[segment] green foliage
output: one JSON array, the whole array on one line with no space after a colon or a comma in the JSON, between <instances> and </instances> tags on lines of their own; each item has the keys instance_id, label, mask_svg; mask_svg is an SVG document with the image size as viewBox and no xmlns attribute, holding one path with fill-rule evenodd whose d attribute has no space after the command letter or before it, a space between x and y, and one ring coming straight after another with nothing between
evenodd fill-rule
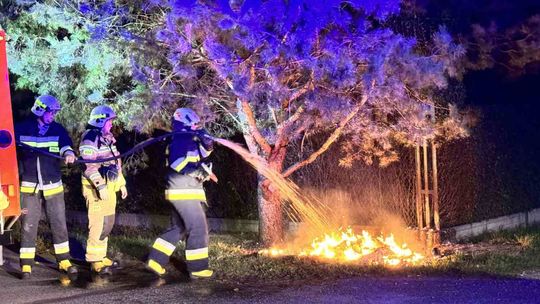
<instances>
[{"instance_id":1,"label":"green foliage","mask_svg":"<svg viewBox=\"0 0 540 304\"><path fill-rule=\"evenodd\" d=\"M23 12L15 19L7 23L6 30L10 38L8 45L9 67L11 73L16 75L15 85L17 89L28 89L38 94L51 94L57 96L64 106L59 118L69 129L76 129L85 125L86 115L93 106L104 102L111 103L120 113L120 120L129 126L129 117L134 112L141 111L145 108L134 102L132 107L127 107L128 101L132 102L145 87L134 86L128 77L131 71L128 52L125 47L92 40L89 30L93 25L93 20L84 17L67 2L61 5L46 1L42 3L36 3ZM131 112L125 109L132 108Z\"/></svg>"}]
</instances>

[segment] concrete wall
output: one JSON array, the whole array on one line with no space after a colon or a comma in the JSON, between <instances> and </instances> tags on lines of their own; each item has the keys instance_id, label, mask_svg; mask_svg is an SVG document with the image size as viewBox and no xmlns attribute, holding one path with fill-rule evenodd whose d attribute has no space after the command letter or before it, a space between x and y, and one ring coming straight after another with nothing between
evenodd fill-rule
<instances>
[{"instance_id":1,"label":"concrete wall","mask_svg":"<svg viewBox=\"0 0 540 304\"><path fill-rule=\"evenodd\" d=\"M169 226L171 217L162 215L134 214L126 214L120 213L116 215L115 224L120 226L149 228L152 227L165 228ZM238 220L228 219L208 218L208 223L210 231L219 232L258 232L258 221L254 220ZM88 222L87 213L78 211L67 211L67 219L68 223L83 225L87 225Z\"/></svg>"},{"instance_id":2,"label":"concrete wall","mask_svg":"<svg viewBox=\"0 0 540 304\"><path fill-rule=\"evenodd\" d=\"M457 226L443 230L443 239L452 240L461 240L480 235L487 232L492 232L526 226L540 222L540 209L534 209L528 212L523 212L474 223ZM164 228L168 227L170 220L169 216L159 215L137 214L123 214L121 213L116 215L116 225L132 227L142 227L146 228L155 227ZM228 219L208 218L209 230L215 232L258 232L258 220ZM74 211L67 211L67 221L72 224L87 225L88 221L86 212ZM288 223L288 232L293 232L299 229L299 223Z\"/></svg>"},{"instance_id":3,"label":"concrete wall","mask_svg":"<svg viewBox=\"0 0 540 304\"><path fill-rule=\"evenodd\" d=\"M445 229L444 234L449 236L448 239L454 239L461 240L480 235L487 232L493 232L503 230L512 229L520 227L525 227L532 224L540 223L540 209L533 209L532 211L517 213L509 215L474 223L457 226L451 228Z\"/></svg>"}]
</instances>

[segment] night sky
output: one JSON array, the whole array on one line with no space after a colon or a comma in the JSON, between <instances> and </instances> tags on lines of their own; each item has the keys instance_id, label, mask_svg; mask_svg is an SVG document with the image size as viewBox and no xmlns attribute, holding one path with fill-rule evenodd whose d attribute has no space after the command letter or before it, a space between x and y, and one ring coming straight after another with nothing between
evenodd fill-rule
<instances>
[{"instance_id":1,"label":"night sky","mask_svg":"<svg viewBox=\"0 0 540 304\"><path fill-rule=\"evenodd\" d=\"M468 71L464 79L466 98L464 105L480 110L480 123L472 131L472 135L466 144L472 148L483 163L482 167L484 171L480 174L482 182L477 186L482 194L476 203L476 215L490 217L486 211L502 205L513 205L518 210L540 207L540 162L536 155L540 148L540 126L538 115L540 108L540 63L537 62L526 66L521 75L515 76L500 64L491 69L476 71ZM494 22L499 32L518 26L531 16L540 14L540 1L527 0L501 1L434 0L424 2L425 14L436 20L443 21L454 36L468 36L471 30L471 24L476 23L486 27Z\"/></svg>"},{"instance_id":2,"label":"night sky","mask_svg":"<svg viewBox=\"0 0 540 304\"><path fill-rule=\"evenodd\" d=\"M509 28L517 26L532 16L540 14L540 1L534 0L502 0L496 1L478 0L474 1L464 0L416 0L417 5L425 10L423 15L433 19L438 23L444 23L454 36L465 36L470 33L472 24L477 24L487 27L494 23L497 27L498 31L502 32ZM526 74L518 77L510 76L507 70L499 66L493 69L467 73L465 80L467 95L466 103L472 105L517 104L537 104L540 99L540 91L536 87L540 82L540 62L526 67Z\"/></svg>"}]
</instances>

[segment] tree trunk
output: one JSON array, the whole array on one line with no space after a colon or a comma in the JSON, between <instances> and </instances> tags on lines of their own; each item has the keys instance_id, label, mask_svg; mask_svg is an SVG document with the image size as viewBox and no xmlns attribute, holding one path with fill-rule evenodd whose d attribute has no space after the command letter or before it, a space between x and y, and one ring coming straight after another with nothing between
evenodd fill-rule
<instances>
[{"instance_id":1,"label":"tree trunk","mask_svg":"<svg viewBox=\"0 0 540 304\"><path fill-rule=\"evenodd\" d=\"M270 246L282 241L284 236L284 228L283 205L280 198L279 189L274 188L270 179L259 180L259 190L262 195L258 203L259 219L259 225L260 239L265 246ZM273 150L268 160L268 166L278 172L282 172L286 151L285 147L277 150Z\"/></svg>"},{"instance_id":2,"label":"tree trunk","mask_svg":"<svg viewBox=\"0 0 540 304\"><path fill-rule=\"evenodd\" d=\"M284 232L284 226L282 205L280 202L279 192L272 191L270 183L266 180L259 182L259 190L262 194L258 203L259 217L259 225L260 239L264 246L270 246L283 240Z\"/></svg>"},{"instance_id":3,"label":"tree trunk","mask_svg":"<svg viewBox=\"0 0 540 304\"><path fill-rule=\"evenodd\" d=\"M270 181L266 179L262 175L258 174L257 202L259 218L259 231L260 239L264 246L270 246L283 240L284 234L284 226L283 209L278 190L273 188ZM268 165L278 172L282 172L287 148L281 147L277 149L273 149L267 159ZM260 155L256 142L251 134L245 132L244 136L249 152Z\"/></svg>"}]
</instances>

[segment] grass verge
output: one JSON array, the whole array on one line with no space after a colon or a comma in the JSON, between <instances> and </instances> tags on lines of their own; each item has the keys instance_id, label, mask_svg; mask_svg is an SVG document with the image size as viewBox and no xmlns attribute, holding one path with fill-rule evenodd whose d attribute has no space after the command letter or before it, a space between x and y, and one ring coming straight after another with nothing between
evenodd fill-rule
<instances>
[{"instance_id":1,"label":"grass verge","mask_svg":"<svg viewBox=\"0 0 540 304\"><path fill-rule=\"evenodd\" d=\"M217 271L219 279L240 282L261 282L307 280L320 280L369 275L437 275L455 274L474 275L485 274L503 276L517 276L527 273L534 273L531 277L540 278L540 225L530 228L487 234L473 239L466 243L456 244L447 244L442 246L446 252L443 256L430 259L423 265L398 268L391 268L374 265L338 264L292 256L280 257L268 257L257 253L260 247L255 234L211 234L210 239L210 266ZM109 241L109 249L111 256L134 260L144 261L154 239L159 235L160 231L153 231L116 227ZM38 252L52 251L50 237L45 233L38 240ZM86 237L86 231L70 229L70 233L84 245ZM182 243L174 254L177 259L183 259Z\"/></svg>"},{"instance_id":2,"label":"grass verge","mask_svg":"<svg viewBox=\"0 0 540 304\"><path fill-rule=\"evenodd\" d=\"M468 240L469 244L456 244L457 250L451 255L440 260L437 266L442 267L453 267L467 273L478 272L496 275L513 276L517 276L522 275L528 272L540 272L540 226L532 226L530 227L485 234Z\"/></svg>"}]
</instances>

